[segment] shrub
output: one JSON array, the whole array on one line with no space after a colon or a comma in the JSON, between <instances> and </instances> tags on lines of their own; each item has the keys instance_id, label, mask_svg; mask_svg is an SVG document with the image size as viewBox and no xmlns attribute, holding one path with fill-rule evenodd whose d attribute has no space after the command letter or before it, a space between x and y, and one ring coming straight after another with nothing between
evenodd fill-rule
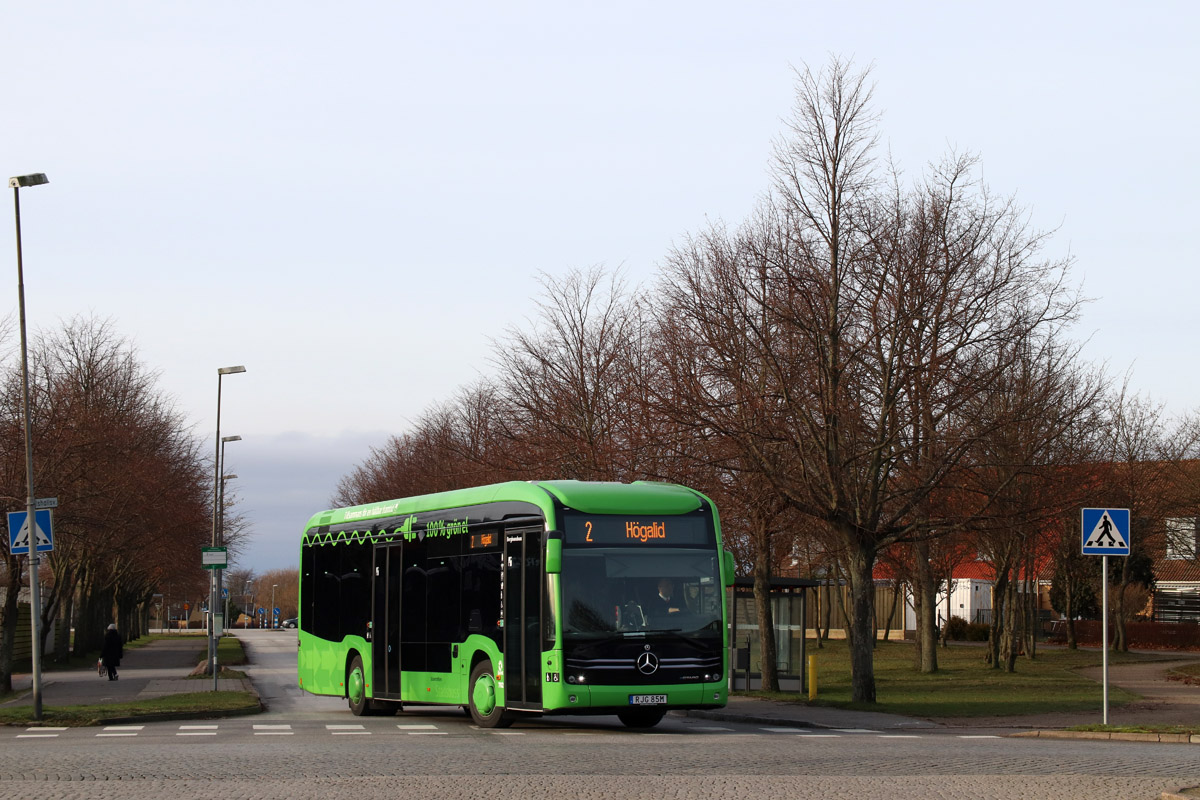
<instances>
[{"instance_id":1,"label":"shrub","mask_svg":"<svg viewBox=\"0 0 1200 800\"><path fill-rule=\"evenodd\" d=\"M947 637L951 640L961 641L967 639L968 624L966 620L958 616L951 616L947 628Z\"/></svg>"},{"instance_id":2,"label":"shrub","mask_svg":"<svg viewBox=\"0 0 1200 800\"><path fill-rule=\"evenodd\" d=\"M967 625L966 638L967 641L978 642L984 642L988 641L990 633L990 626L985 623L971 623Z\"/></svg>"}]
</instances>

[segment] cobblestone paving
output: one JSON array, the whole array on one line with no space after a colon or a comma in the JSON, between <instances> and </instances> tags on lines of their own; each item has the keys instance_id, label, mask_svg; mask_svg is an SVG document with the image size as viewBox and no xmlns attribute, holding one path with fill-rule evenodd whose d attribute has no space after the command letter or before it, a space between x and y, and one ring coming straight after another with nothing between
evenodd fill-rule
<instances>
[{"instance_id":1,"label":"cobblestone paving","mask_svg":"<svg viewBox=\"0 0 1200 800\"><path fill-rule=\"evenodd\" d=\"M935 778L915 777L855 777L805 776L788 779L750 776L658 776L634 779L627 776L599 775L590 777L508 776L418 776L401 778L347 777L310 779L280 778L266 782L235 778L128 781L89 781L83 784L11 783L0 784L0 797L15 798L121 800L159 800L166 795L176 800L221 798L225 800L327 800L349 796L357 800L419 800L452 797L483 798L550 798L591 800L636 799L792 797L801 798L878 797L899 800L1008 800L1012 798L1076 798L1091 800L1156 798L1167 785L1154 779L968 775Z\"/></svg>"},{"instance_id":2,"label":"cobblestone paving","mask_svg":"<svg viewBox=\"0 0 1200 800\"><path fill-rule=\"evenodd\" d=\"M0 730L0 798L120 798L124 800L276 798L418 798L447 796L537 798L707 798L744 796L843 797L858 793L891 798L1085 798L1089 800L1156 798L1161 791L1200 784L1200 752L1194 746L959 737L947 734L888 739L868 730L826 736L781 733L750 726L731 726L728 731L700 729L670 734L520 726L504 735L477 730L462 720L372 720L363 726L364 735L352 735L354 723L264 724L223 719L215 730L174 724L68 730L51 739L16 739L25 729ZM128 735L102 739L104 733Z\"/></svg>"}]
</instances>

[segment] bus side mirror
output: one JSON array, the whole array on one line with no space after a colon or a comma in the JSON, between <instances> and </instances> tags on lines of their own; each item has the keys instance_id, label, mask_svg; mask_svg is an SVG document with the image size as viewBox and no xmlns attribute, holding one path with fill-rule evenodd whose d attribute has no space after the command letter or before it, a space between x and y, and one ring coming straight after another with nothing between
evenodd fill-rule
<instances>
[{"instance_id":1,"label":"bus side mirror","mask_svg":"<svg viewBox=\"0 0 1200 800\"><path fill-rule=\"evenodd\" d=\"M545 570L547 574L560 574L562 562L562 538L548 538L546 542Z\"/></svg>"},{"instance_id":2,"label":"bus side mirror","mask_svg":"<svg viewBox=\"0 0 1200 800\"><path fill-rule=\"evenodd\" d=\"M735 579L735 569L736 565L734 557L730 550L723 550L723 579L725 587L730 587L734 585Z\"/></svg>"}]
</instances>

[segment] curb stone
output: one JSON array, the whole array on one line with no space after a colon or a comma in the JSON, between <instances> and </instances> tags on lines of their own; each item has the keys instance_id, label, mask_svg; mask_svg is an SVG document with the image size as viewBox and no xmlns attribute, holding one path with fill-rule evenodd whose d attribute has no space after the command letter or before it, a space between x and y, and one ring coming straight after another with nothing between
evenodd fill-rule
<instances>
[{"instance_id":1,"label":"curb stone","mask_svg":"<svg viewBox=\"0 0 1200 800\"><path fill-rule=\"evenodd\" d=\"M1085 731L1035 730L1009 734L1009 738L1034 738L1119 741L1188 744L1200 744L1200 734L1140 733Z\"/></svg>"}]
</instances>

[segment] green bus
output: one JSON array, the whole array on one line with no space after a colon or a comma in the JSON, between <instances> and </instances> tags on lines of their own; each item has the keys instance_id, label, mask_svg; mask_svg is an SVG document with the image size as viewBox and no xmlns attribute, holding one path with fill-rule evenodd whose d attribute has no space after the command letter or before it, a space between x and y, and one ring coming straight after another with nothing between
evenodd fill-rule
<instances>
[{"instance_id":1,"label":"green bus","mask_svg":"<svg viewBox=\"0 0 1200 800\"><path fill-rule=\"evenodd\" d=\"M504 483L325 511L309 519L301 546L298 675L301 688L313 694L345 697L355 715L396 713L405 704L461 705L481 728L505 727L526 714L616 714L626 726L644 728L657 724L668 709L723 708L727 699L727 640L725 588L733 582L733 558L722 549L717 509L703 494L675 484L540 481Z\"/></svg>"}]
</instances>

